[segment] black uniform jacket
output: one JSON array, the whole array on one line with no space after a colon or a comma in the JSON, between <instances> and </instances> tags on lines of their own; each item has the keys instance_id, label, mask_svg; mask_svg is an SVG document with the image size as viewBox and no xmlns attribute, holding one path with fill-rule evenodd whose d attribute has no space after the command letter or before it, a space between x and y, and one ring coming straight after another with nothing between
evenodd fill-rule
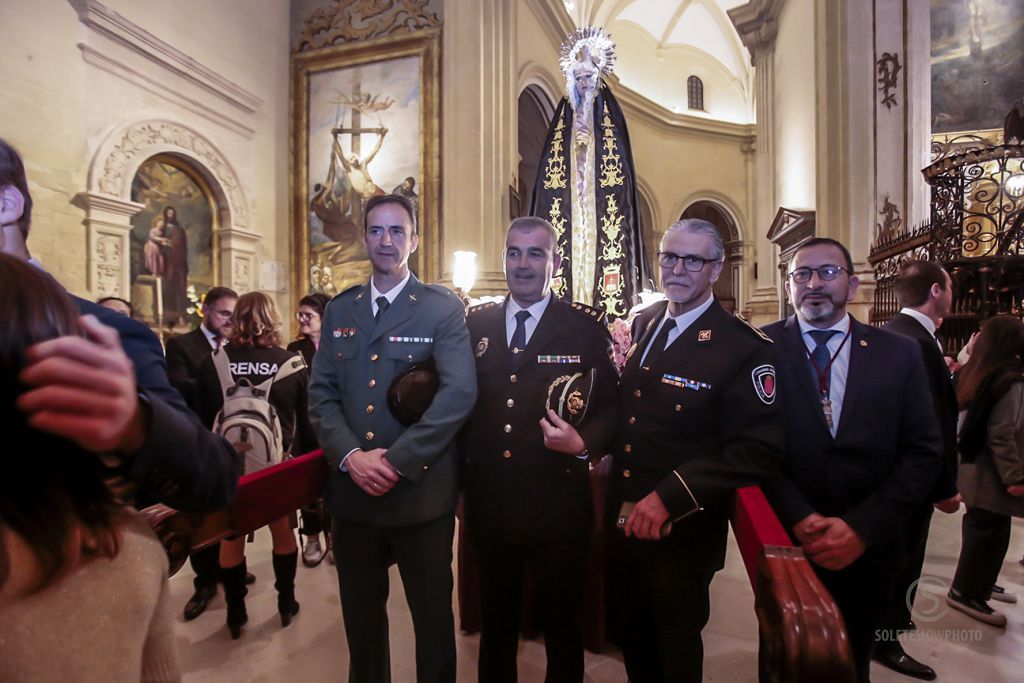
<instances>
[{"instance_id":1,"label":"black uniform jacket","mask_svg":"<svg viewBox=\"0 0 1024 683\"><path fill-rule=\"evenodd\" d=\"M885 325L884 329L915 339L920 345L931 392L932 399L943 440L943 466L928 502L934 502L946 499L955 495L957 491L956 478L958 466L957 451L957 432L958 408L955 390L949 369L940 351L935 339L921 323L908 315L899 312Z\"/></svg>"},{"instance_id":2,"label":"black uniform jacket","mask_svg":"<svg viewBox=\"0 0 1024 683\"><path fill-rule=\"evenodd\" d=\"M917 342L851 319L849 370L836 437L831 436L824 419L818 390L814 386L798 321L792 317L765 327L765 333L775 340L775 360L781 377L780 390L786 421L787 455L783 474L764 486L766 494L787 530L813 512L842 518L868 546L863 561L878 567L899 567L905 552L905 523L927 499L941 468L941 439Z\"/></svg>"},{"instance_id":3,"label":"black uniform jacket","mask_svg":"<svg viewBox=\"0 0 1024 683\"><path fill-rule=\"evenodd\" d=\"M588 460L547 449L539 422L545 415L549 387L555 378L596 369L596 382L579 432L592 459L597 460L607 451L616 427L615 390L618 378L611 356L611 337L598 310L552 298L523 352L512 354L507 342L505 305L493 303L470 308L467 322L476 359L478 399L470 419L460 437L460 451L466 518L475 533L500 537L515 542L544 541L584 532L594 523Z\"/></svg>"},{"instance_id":4,"label":"black uniform jacket","mask_svg":"<svg viewBox=\"0 0 1024 683\"><path fill-rule=\"evenodd\" d=\"M633 324L633 340L623 372L620 387L620 425L612 475L609 514L614 520L622 501L638 501L655 490L675 521L672 537L686 535L695 561L714 571L724 563L728 517L735 489L756 483L777 472L783 457L783 423L776 391L770 341L757 329L727 312L715 301L649 367L640 366L642 354L662 321L668 302L660 302L642 311Z\"/></svg>"}]
</instances>

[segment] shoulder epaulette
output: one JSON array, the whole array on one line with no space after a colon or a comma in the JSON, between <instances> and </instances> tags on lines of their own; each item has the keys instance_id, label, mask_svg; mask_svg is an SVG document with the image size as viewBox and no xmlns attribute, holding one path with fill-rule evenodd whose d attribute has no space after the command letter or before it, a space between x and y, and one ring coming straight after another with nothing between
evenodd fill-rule
<instances>
[{"instance_id":1,"label":"shoulder epaulette","mask_svg":"<svg viewBox=\"0 0 1024 683\"><path fill-rule=\"evenodd\" d=\"M501 305L497 302L489 301L470 307L467 311L467 317L472 316L481 312L492 308Z\"/></svg>"},{"instance_id":2,"label":"shoulder epaulette","mask_svg":"<svg viewBox=\"0 0 1024 683\"><path fill-rule=\"evenodd\" d=\"M587 318L599 323L604 323L606 316L605 310L579 302L574 301L569 303L571 309Z\"/></svg>"},{"instance_id":3,"label":"shoulder epaulette","mask_svg":"<svg viewBox=\"0 0 1024 683\"><path fill-rule=\"evenodd\" d=\"M439 294L449 297L457 296L457 294L449 288L435 283L427 283L423 282L422 284L424 288Z\"/></svg>"},{"instance_id":4,"label":"shoulder epaulette","mask_svg":"<svg viewBox=\"0 0 1024 683\"><path fill-rule=\"evenodd\" d=\"M350 287L335 295L332 299L332 301L349 293L354 290L359 289L365 286L364 284L357 284Z\"/></svg>"},{"instance_id":5,"label":"shoulder epaulette","mask_svg":"<svg viewBox=\"0 0 1024 683\"><path fill-rule=\"evenodd\" d=\"M759 337L762 340L770 344L775 342L768 336L759 328L755 326L739 313L736 313L734 317L746 327Z\"/></svg>"}]
</instances>

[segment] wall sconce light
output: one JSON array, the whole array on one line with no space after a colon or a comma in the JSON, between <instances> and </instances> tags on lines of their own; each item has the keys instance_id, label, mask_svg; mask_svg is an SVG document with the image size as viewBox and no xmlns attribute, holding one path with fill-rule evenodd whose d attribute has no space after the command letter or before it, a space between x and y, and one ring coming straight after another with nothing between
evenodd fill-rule
<instances>
[{"instance_id":1,"label":"wall sconce light","mask_svg":"<svg viewBox=\"0 0 1024 683\"><path fill-rule=\"evenodd\" d=\"M468 301L470 292L474 285L477 274L476 253L471 251L455 251L453 255L452 280L456 291L464 301Z\"/></svg>"},{"instance_id":2,"label":"wall sconce light","mask_svg":"<svg viewBox=\"0 0 1024 683\"><path fill-rule=\"evenodd\" d=\"M1024 196L1024 174L1017 173L1011 176L1005 181L1005 188L1008 194L1013 198L1018 199Z\"/></svg>"}]
</instances>

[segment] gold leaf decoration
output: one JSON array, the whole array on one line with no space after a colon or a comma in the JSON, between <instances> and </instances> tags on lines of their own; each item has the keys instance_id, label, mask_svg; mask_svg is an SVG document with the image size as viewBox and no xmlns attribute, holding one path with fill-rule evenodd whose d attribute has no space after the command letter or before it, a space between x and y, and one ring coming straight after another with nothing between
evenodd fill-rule
<instances>
[{"instance_id":1,"label":"gold leaf decoration","mask_svg":"<svg viewBox=\"0 0 1024 683\"><path fill-rule=\"evenodd\" d=\"M566 182L565 167L563 155L563 144L564 120L559 118L552 141L550 155L545 170L544 189L548 190L555 189L562 189L566 187Z\"/></svg>"}]
</instances>

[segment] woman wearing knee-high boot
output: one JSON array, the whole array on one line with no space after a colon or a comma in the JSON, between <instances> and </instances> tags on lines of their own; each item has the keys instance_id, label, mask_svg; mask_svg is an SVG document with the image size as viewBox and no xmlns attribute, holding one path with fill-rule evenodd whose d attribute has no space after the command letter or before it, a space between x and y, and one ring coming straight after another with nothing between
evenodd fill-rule
<instances>
[{"instance_id":1,"label":"woman wearing knee-high boot","mask_svg":"<svg viewBox=\"0 0 1024 683\"><path fill-rule=\"evenodd\" d=\"M957 395L960 408L959 446L961 461L957 484L967 508L962 525L962 547L952 586L947 599L949 605L980 621L997 626L1006 626L1006 616L992 609L988 603L1008 548L1012 517L1024 517L1024 378L1021 354L1024 349L1024 324L1014 316L1004 315L988 319L977 338L970 360L959 373Z\"/></svg>"},{"instance_id":2,"label":"woman wearing knee-high boot","mask_svg":"<svg viewBox=\"0 0 1024 683\"><path fill-rule=\"evenodd\" d=\"M227 354L232 380L236 382L244 378L257 386L276 374L278 369L295 358L296 354L281 348L283 323L272 300L263 293L253 292L239 297L232 318L228 343L220 352ZM315 443L315 437L308 420L307 407L307 372L296 372L274 383L269 394L269 402L277 412L281 427L283 446L286 452L306 453L308 443ZM268 524L273 540L273 565L281 625L287 626L300 609L294 595L294 584L297 562L297 545L289 517L285 516ZM227 624L233 638L238 638L247 619L244 597L247 593L245 582L246 569L244 536L221 542L220 563L227 607ZM200 417L211 427L223 405L223 395L214 360L213 355L205 361L199 372L198 398Z\"/></svg>"}]
</instances>

